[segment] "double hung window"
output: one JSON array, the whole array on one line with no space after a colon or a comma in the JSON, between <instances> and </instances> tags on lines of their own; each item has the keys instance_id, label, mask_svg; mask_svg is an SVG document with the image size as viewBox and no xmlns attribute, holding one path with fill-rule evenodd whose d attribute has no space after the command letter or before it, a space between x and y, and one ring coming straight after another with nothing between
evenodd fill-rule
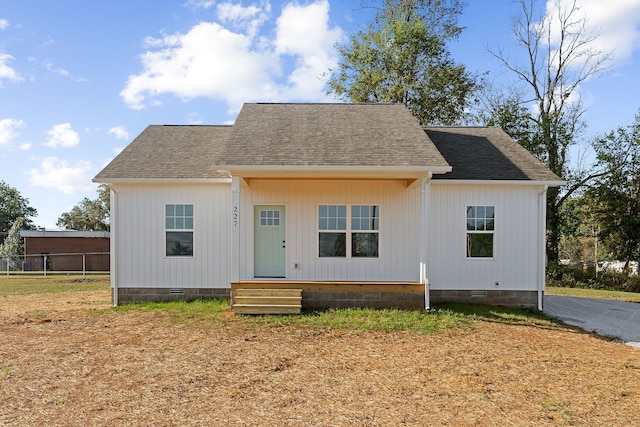
<instances>
[{"instance_id":1,"label":"double hung window","mask_svg":"<svg viewBox=\"0 0 640 427\"><path fill-rule=\"evenodd\" d=\"M193 256L193 226L194 220L192 204L167 204L165 208L166 248L165 256Z\"/></svg>"},{"instance_id":2,"label":"double hung window","mask_svg":"<svg viewBox=\"0 0 640 427\"><path fill-rule=\"evenodd\" d=\"M494 255L494 240L495 218L495 206L468 206L466 217L466 256L469 258L492 258Z\"/></svg>"},{"instance_id":3,"label":"double hung window","mask_svg":"<svg viewBox=\"0 0 640 427\"><path fill-rule=\"evenodd\" d=\"M354 205L350 206L344 205L320 205L318 209L319 257L340 257L345 258L366 257L373 258L378 257L379 233L379 205Z\"/></svg>"}]
</instances>

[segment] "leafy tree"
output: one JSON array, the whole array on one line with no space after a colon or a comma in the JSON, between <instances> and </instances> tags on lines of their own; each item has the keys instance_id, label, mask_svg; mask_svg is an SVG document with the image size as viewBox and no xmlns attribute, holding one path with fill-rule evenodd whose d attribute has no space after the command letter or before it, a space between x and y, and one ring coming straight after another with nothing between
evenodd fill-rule
<instances>
[{"instance_id":1,"label":"leafy tree","mask_svg":"<svg viewBox=\"0 0 640 427\"><path fill-rule=\"evenodd\" d=\"M599 225L597 219L593 213L594 200L590 195L587 194L567 199L561 206L563 220L561 228L561 239L559 248L560 258L564 260L568 260L572 263L578 263L591 265L595 265L602 251L598 249Z\"/></svg>"},{"instance_id":2,"label":"leafy tree","mask_svg":"<svg viewBox=\"0 0 640 427\"><path fill-rule=\"evenodd\" d=\"M599 164L606 168L608 173L600 177L587 193L595 200L593 209L600 226L599 234L608 251L613 258L625 261L640 260L640 112L635 119L635 123L627 128L620 128L595 141L594 148L597 154Z\"/></svg>"},{"instance_id":3,"label":"leafy tree","mask_svg":"<svg viewBox=\"0 0 640 427\"><path fill-rule=\"evenodd\" d=\"M491 92L491 88L486 87L484 91L485 95L481 101L484 105L484 109L479 112L479 121L483 123L487 126L496 126L502 129L521 145L542 162L546 163L547 156L543 145L541 144L539 134L535 122L532 118L530 109L526 107L522 101L522 94L516 90L511 90L506 94L498 92Z\"/></svg>"},{"instance_id":4,"label":"leafy tree","mask_svg":"<svg viewBox=\"0 0 640 427\"><path fill-rule=\"evenodd\" d=\"M17 218L12 225L4 242L0 244L0 257L5 257L9 259L7 261L11 269L16 270L21 266L19 264L20 260L18 257L24 253L23 248L22 239L20 236L20 231L22 228L24 222L24 218Z\"/></svg>"},{"instance_id":5,"label":"leafy tree","mask_svg":"<svg viewBox=\"0 0 640 427\"><path fill-rule=\"evenodd\" d=\"M22 218L21 226L25 229L36 229L31 218L37 216L37 210L29 205L29 200L23 197L18 190L10 186L3 181L0 181L0 243L6 234L12 227L15 223L17 219Z\"/></svg>"},{"instance_id":6,"label":"leafy tree","mask_svg":"<svg viewBox=\"0 0 640 427\"><path fill-rule=\"evenodd\" d=\"M588 31L586 17L579 16L580 10L575 1L566 9L559 0L545 3L550 7L545 15L535 16L535 0L520 0L522 14L514 20L513 28L518 47L523 50L527 59L522 63L512 58L501 49L488 51L509 71L518 79L521 96L518 101L523 105L534 102L535 106L527 115L525 110L517 110L531 121L531 135L527 140L535 146L533 152L543 159L547 166L556 174L571 181L566 189L552 188L548 189L547 210L547 258L549 262L557 262L562 220L561 212L562 203L576 191L584 187L585 183L602 173L572 173L568 168L568 150L584 127L581 117L585 111L580 99L578 88L581 83L598 75L605 70L610 54L591 48L598 35Z\"/></svg>"},{"instance_id":7,"label":"leafy tree","mask_svg":"<svg viewBox=\"0 0 640 427\"><path fill-rule=\"evenodd\" d=\"M78 204L72 208L70 212L63 213L59 218L56 224L62 228L74 230L89 231L109 231L110 201L110 189L108 185L103 184L98 187L98 198L94 200L85 198Z\"/></svg>"},{"instance_id":8,"label":"leafy tree","mask_svg":"<svg viewBox=\"0 0 640 427\"><path fill-rule=\"evenodd\" d=\"M421 124L453 124L462 118L477 87L476 79L461 65L455 63L446 47L447 41L456 38L463 29L457 25L457 18L463 9L460 0L385 0L372 23L367 28L350 37L349 44L336 46L342 59L337 70L333 70L328 82L329 91L346 101L355 102L392 102L405 104Z\"/></svg>"}]
</instances>

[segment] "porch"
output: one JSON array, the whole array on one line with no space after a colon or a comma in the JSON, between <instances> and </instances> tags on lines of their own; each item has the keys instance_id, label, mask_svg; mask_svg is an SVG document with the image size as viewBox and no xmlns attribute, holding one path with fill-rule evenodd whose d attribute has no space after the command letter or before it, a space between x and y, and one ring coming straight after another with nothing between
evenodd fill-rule
<instances>
[{"instance_id":1,"label":"porch","mask_svg":"<svg viewBox=\"0 0 640 427\"><path fill-rule=\"evenodd\" d=\"M392 282L380 281L372 282L338 281L314 281L276 280L251 280L231 282L231 302L234 312L260 314L261 309L264 313L291 313L300 312L300 309L318 309L356 307L367 308L393 308L417 310L425 308L425 285L418 282ZM287 291L298 291L299 299L292 293ZM264 292L269 290L280 292L280 294L274 293ZM290 305L298 305L297 309L285 306ZM255 290L254 296L251 295L251 290ZM261 300L260 294L265 297Z\"/></svg>"}]
</instances>

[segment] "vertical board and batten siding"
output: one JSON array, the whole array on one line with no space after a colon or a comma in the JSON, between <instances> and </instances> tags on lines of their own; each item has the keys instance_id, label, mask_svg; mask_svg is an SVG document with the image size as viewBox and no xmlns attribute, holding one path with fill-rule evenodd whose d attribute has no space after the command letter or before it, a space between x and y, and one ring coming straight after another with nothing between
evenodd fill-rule
<instances>
[{"instance_id":1,"label":"vertical board and batten siding","mask_svg":"<svg viewBox=\"0 0 640 427\"><path fill-rule=\"evenodd\" d=\"M117 200L114 215L117 219L116 230L112 230L112 239L115 239L116 283L119 288L229 288L231 260L229 258L230 236L229 218L231 202L230 184L133 185L129 184L117 184L112 186ZM194 257L165 257L165 208L166 204L194 204Z\"/></svg>"},{"instance_id":2,"label":"vertical board and batten siding","mask_svg":"<svg viewBox=\"0 0 640 427\"><path fill-rule=\"evenodd\" d=\"M284 205L286 209L286 280L353 281L419 281L419 253L421 192L419 186L407 188L406 181L312 180L251 180L249 185L242 185L240 196L241 231L240 236L241 269L240 280L250 280L254 278L253 252L254 248L253 214L255 205ZM320 204L333 205L380 205L379 258L319 258L318 253L318 208Z\"/></svg>"},{"instance_id":3,"label":"vertical board and batten siding","mask_svg":"<svg viewBox=\"0 0 640 427\"><path fill-rule=\"evenodd\" d=\"M432 181L429 226L428 265L428 277L432 290L537 290L541 262L540 255L540 214L539 195L545 187L535 186L514 186L443 184ZM466 257L466 206L495 206L494 257L490 259L471 259Z\"/></svg>"}]
</instances>

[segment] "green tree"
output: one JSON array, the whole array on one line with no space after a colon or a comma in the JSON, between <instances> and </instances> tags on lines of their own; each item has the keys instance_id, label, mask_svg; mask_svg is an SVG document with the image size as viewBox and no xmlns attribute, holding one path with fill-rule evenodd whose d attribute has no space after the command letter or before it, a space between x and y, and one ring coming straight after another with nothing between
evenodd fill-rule
<instances>
[{"instance_id":1,"label":"green tree","mask_svg":"<svg viewBox=\"0 0 640 427\"><path fill-rule=\"evenodd\" d=\"M489 87L485 87L484 94L482 101L484 105L479 114L478 121L487 126L496 126L502 129L521 145L542 162L546 163L547 158L545 148L541 141L535 121L532 118L530 109L526 107L522 101L522 93L512 90L505 94L491 90Z\"/></svg>"},{"instance_id":2,"label":"green tree","mask_svg":"<svg viewBox=\"0 0 640 427\"><path fill-rule=\"evenodd\" d=\"M599 234L607 250L613 258L624 261L628 264L631 260L640 260L640 112L635 119L635 123L627 128L620 128L595 141L594 148L597 154L599 164L606 168L608 173L599 177L587 192L594 200L593 209L600 227Z\"/></svg>"},{"instance_id":3,"label":"green tree","mask_svg":"<svg viewBox=\"0 0 640 427\"><path fill-rule=\"evenodd\" d=\"M598 35L588 31L586 17L580 15L580 10L575 1L566 9L559 0L545 3L551 7L541 17L535 14L536 0L520 0L522 14L514 20L513 28L517 45L523 52L526 60L522 62L515 60L501 49L488 51L509 71L517 78L524 106L534 101L535 105L527 115L532 123L532 135L528 140L541 150L538 154L553 172L571 182L565 189L549 188L547 202L547 260L554 263L558 261L562 221L562 203L599 173L571 173L568 166L568 150L574 144L584 126L581 118L585 111L580 99L578 88L580 84L604 71L611 55L591 48Z\"/></svg>"},{"instance_id":4,"label":"green tree","mask_svg":"<svg viewBox=\"0 0 640 427\"><path fill-rule=\"evenodd\" d=\"M57 221L57 226L67 229L85 231L109 231L110 205L110 189L108 185L103 184L98 187L98 199L92 200L85 198L68 212L62 214Z\"/></svg>"},{"instance_id":5,"label":"green tree","mask_svg":"<svg viewBox=\"0 0 640 427\"><path fill-rule=\"evenodd\" d=\"M37 210L29 205L29 200L23 197L18 190L10 186L3 181L0 181L0 243L3 240L7 233L15 223L17 219L22 218L21 226L25 229L36 229L31 218L37 216Z\"/></svg>"},{"instance_id":6,"label":"green tree","mask_svg":"<svg viewBox=\"0 0 640 427\"><path fill-rule=\"evenodd\" d=\"M457 25L457 18L462 10L462 3L457 0L386 0L367 29L350 36L348 45L338 45L337 50L342 58L337 70L333 70L328 82L329 92L348 102L385 102L404 103L422 125L435 124L452 124L461 120L477 87L476 78L469 73L463 65L454 63L446 46L448 41L457 37L463 29Z\"/></svg>"},{"instance_id":7,"label":"green tree","mask_svg":"<svg viewBox=\"0 0 640 427\"><path fill-rule=\"evenodd\" d=\"M16 270L20 268L20 256L24 253L22 241L20 234L24 221L24 218L17 218L9 230L7 237L0 245L0 258L7 258L7 262L9 263L10 269Z\"/></svg>"}]
</instances>

